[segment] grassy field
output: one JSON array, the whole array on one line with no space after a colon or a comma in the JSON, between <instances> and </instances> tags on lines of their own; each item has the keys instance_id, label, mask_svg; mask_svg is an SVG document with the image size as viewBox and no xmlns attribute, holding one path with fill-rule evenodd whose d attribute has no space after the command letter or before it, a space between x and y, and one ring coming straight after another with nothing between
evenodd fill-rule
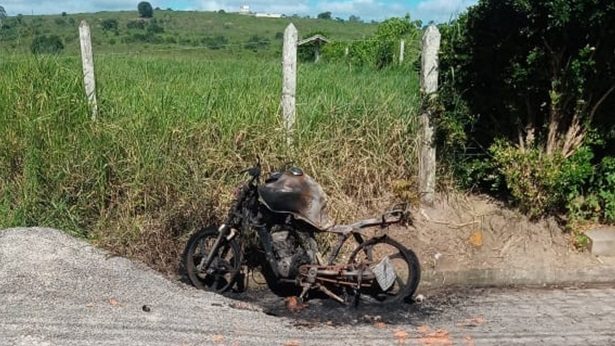
<instances>
[{"instance_id":1,"label":"grassy field","mask_svg":"<svg viewBox=\"0 0 615 346\"><path fill-rule=\"evenodd\" d=\"M413 181L416 166L415 141L418 77L415 71L398 68L385 70L353 69L345 65L301 64L299 68L297 99L298 115L294 146L286 147L279 116L281 69L279 60L252 57L211 59L196 53L177 52L173 54L109 55L100 53L95 59L101 116L97 121L91 121L84 95L80 61L76 56L36 56L20 54L5 55L0 61L0 201L0 228L21 225L53 226L89 239L117 253L136 257L159 269L173 271L181 244L188 232L223 216L236 186L243 178L236 173L253 163L256 155L262 156L267 170L291 161L301 166L322 184L330 197L332 215L342 222L369 212L389 201L397 181Z\"/></svg>"},{"instance_id":2,"label":"grassy field","mask_svg":"<svg viewBox=\"0 0 615 346\"><path fill-rule=\"evenodd\" d=\"M81 20L86 19L92 28L93 45L98 52L130 52L177 48L213 47L218 49L204 49L202 54L233 56L242 55L254 55L251 49L246 49L244 44L254 36L258 37L258 42L270 42L257 49L257 55L278 56L281 49L281 36L287 25L292 21L298 29L300 36L316 31L321 31L327 34L331 39L340 41L362 39L374 32L376 28L374 24L298 18L259 18L230 13L173 11L155 11L154 19L162 31L149 34L146 21L144 29L128 28L128 23L138 21L138 14L135 10L122 12L106 12L60 15L12 17L4 21L4 26L0 28L0 52L29 51L33 37L40 35L58 35L66 47L64 54L73 55L78 53L78 25ZM112 19L118 20L117 30L103 30L102 22ZM209 41L223 36L225 42L215 41Z\"/></svg>"}]
</instances>

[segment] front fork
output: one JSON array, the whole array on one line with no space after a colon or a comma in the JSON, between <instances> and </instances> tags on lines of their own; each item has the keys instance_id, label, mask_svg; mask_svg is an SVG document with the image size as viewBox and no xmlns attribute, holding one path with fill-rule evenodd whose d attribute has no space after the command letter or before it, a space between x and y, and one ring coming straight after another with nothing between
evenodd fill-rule
<instances>
[{"instance_id":1,"label":"front fork","mask_svg":"<svg viewBox=\"0 0 615 346\"><path fill-rule=\"evenodd\" d=\"M237 233L234 229L229 227L225 223L219 227L218 232L219 230L219 235L216 240L211 250L207 256L202 259L199 265L201 271L207 271L211 265L218 251L224 240L231 241L235 237Z\"/></svg>"}]
</instances>

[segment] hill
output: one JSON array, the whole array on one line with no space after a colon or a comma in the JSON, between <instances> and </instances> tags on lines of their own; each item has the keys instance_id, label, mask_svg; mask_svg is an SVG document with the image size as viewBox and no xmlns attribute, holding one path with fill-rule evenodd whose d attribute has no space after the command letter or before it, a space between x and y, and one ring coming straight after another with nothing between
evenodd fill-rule
<instances>
[{"instance_id":1,"label":"hill","mask_svg":"<svg viewBox=\"0 0 615 346\"><path fill-rule=\"evenodd\" d=\"M276 18L263 18L232 13L156 10L153 19L147 20L139 18L137 11L107 12L49 15L21 16L11 17L5 20L0 31L0 49L9 52L28 52L34 37L42 35L58 35L66 48L64 54L78 54L78 25L81 20L86 20L92 28L93 44L96 52L122 52L148 50L183 49L202 49L217 54L231 54L235 56L240 53L272 55L280 51L284 28L291 22L298 28L300 37L316 31L324 33L333 40L352 40L361 39L374 32L377 25L357 22L340 22L332 20L309 19L296 17Z\"/></svg>"}]
</instances>

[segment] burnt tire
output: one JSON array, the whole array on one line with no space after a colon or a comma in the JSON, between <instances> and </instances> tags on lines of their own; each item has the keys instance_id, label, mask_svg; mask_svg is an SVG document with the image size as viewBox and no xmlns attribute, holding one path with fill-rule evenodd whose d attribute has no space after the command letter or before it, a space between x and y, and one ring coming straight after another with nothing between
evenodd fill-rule
<instances>
[{"instance_id":1,"label":"burnt tire","mask_svg":"<svg viewBox=\"0 0 615 346\"><path fill-rule=\"evenodd\" d=\"M356 264L365 261L375 264L380 262L386 255L391 260L396 262L393 265L395 272L395 280L392 286L385 290L381 288L377 280L373 280L371 286L366 288L361 288L361 296L366 295L371 297L370 301L383 304L395 304L403 302L410 302L418 286L420 279L420 266L419 261L415 253L391 238L384 236L385 237L373 238L359 245L351 254L349 260L348 264ZM377 251L380 246L386 246L392 250L388 252ZM402 266L405 266L405 271L401 273Z\"/></svg>"},{"instance_id":2,"label":"burnt tire","mask_svg":"<svg viewBox=\"0 0 615 346\"><path fill-rule=\"evenodd\" d=\"M186 245L182 258L183 267L191 284L197 288L214 292L221 293L228 291L233 288L241 268L241 249L238 243L234 239L230 241L223 240L218 252L209 268L204 269L199 267L202 261L210 252L219 234L216 227L207 227L193 234L189 239Z\"/></svg>"}]
</instances>

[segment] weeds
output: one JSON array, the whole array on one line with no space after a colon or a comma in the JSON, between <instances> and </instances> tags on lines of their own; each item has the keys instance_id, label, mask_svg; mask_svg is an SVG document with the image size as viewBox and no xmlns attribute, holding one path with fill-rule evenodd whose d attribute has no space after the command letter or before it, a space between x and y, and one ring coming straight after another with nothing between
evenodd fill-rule
<instances>
[{"instance_id":1,"label":"weeds","mask_svg":"<svg viewBox=\"0 0 615 346\"><path fill-rule=\"evenodd\" d=\"M21 226L51 226L87 238L119 254L136 257L161 270L174 271L182 240L194 229L219 220L230 202L233 190L244 179L237 172L253 163L256 154L262 157L267 171L291 161L316 178L330 195L331 215L341 222L349 221L381 206L389 198L394 180L412 179L415 173L415 112L418 85L415 74L401 70L355 71L339 65L309 65L300 67L298 93L298 116L293 147L287 147L279 116L280 73L278 62L253 59L209 61L195 57L165 57L99 56L95 58L101 117L91 122L81 79L81 66L77 58L47 56L39 58L14 56L0 61L0 193L0 227Z\"/></svg>"}]
</instances>

